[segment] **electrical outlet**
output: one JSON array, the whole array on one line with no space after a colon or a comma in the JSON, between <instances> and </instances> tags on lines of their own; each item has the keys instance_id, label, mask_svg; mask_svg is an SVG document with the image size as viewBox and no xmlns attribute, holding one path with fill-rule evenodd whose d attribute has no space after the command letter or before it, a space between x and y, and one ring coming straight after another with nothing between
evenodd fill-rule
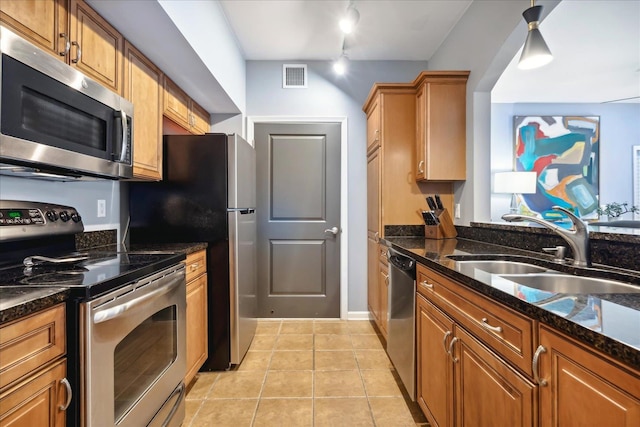
<instances>
[{"instance_id":1,"label":"electrical outlet","mask_svg":"<svg viewBox=\"0 0 640 427\"><path fill-rule=\"evenodd\" d=\"M97 216L98 218L102 217L106 217L106 200L102 199L98 199L100 200L97 200Z\"/></svg>"},{"instance_id":2,"label":"electrical outlet","mask_svg":"<svg viewBox=\"0 0 640 427\"><path fill-rule=\"evenodd\" d=\"M454 218L458 219L461 218L461 214L460 210L461 210L459 202L454 205Z\"/></svg>"}]
</instances>

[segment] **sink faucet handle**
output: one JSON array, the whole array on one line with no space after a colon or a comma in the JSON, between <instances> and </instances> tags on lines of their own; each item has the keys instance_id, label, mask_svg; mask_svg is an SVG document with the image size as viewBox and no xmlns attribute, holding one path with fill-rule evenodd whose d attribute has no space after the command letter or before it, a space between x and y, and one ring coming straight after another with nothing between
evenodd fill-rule
<instances>
[{"instance_id":1,"label":"sink faucet handle","mask_svg":"<svg viewBox=\"0 0 640 427\"><path fill-rule=\"evenodd\" d=\"M554 257L553 261L555 262L564 263L565 261L566 252L567 248L564 246L558 246L554 247L551 247L543 248L541 249L545 252L553 253Z\"/></svg>"}]
</instances>

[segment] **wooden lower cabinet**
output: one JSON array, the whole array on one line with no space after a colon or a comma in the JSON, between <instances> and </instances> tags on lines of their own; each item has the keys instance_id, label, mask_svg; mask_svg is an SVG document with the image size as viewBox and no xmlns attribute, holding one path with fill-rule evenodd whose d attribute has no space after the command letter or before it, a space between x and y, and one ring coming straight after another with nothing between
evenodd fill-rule
<instances>
[{"instance_id":1,"label":"wooden lower cabinet","mask_svg":"<svg viewBox=\"0 0 640 427\"><path fill-rule=\"evenodd\" d=\"M417 362L417 400L420 407L428 419L432 427L453 426L453 385L454 387L452 361L447 351L446 345L453 332L454 322L421 295L417 295L416 340Z\"/></svg>"},{"instance_id":2,"label":"wooden lower cabinet","mask_svg":"<svg viewBox=\"0 0 640 427\"><path fill-rule=\"evenodd\" d=\"M536 387L501 358L486 347L449 316L430 301L418 294L417 299L417 389L418 403L432 426L499 427L520 427L536 425Z\"/></svg>"},{"instance_id":3,"label":"wooden lower cabinet","mask_svg":"<svg viewBox=\"0 0 640 427\"><path fill-rule=\"evenodd\" d=\"M379 328L381 331L384 338L387 339L388 323L389 283L389 266L379 261L379 278L378 282L379 302L380 300L379 309L380 314L379 317Z\"/></svg>"},{"instance_id":4,"label":"wooden lower cabinet","mask_svg":"<svg viewBox=\"0 0 640 427\"><path fill-rule=\"evenodd\" d=\"M66 388L62 383L66 376L66 359L61 359L55 364L36 375L28 378L23 382L0 394L0 425L4 427L19 427L36 426L41 427L54 426L65 427L66 419L66 410L63 409L68 396Z\"/></svg>"},{"instance_id":5,"label":"wooden lower cabinet","mask_svg":"<svg viewBox=\"0 0 640 427\"><path fill-rule=\"evenodd\" d=\"M539 332L540 345L544 350L539 357L540 376L546 384L540 386L540 425L544 427L551 426L565 427L596 426L637 427L640 423L640 372L628 368L611 361L567 337L542 325Z\"/></svg>"},{"instance_id":6,"label":"wooden lower cabinet","mask_svg":"<svg viewBox=\"0 0 640 427\"><path fill-rule=\"evenodd\" d=\"M452 347L451 356L454 362L455 392L456 409L455 414L455 425L469 427L527 427L537 425L536 406L535 402L537 393L534 384L527 380L515 371L512 367L482 344L465 330L456 324L452 340L458 338Z\"/></svg>"},{"instance_id":7,"label":"wooden lower cabinet","mask_svg":"<svg viewBox=\"0 0 640 427\"><path fill-rule=\"evenodd\" d=\"M202 250L188 255L185 262L186 266L186 306L186 367L185 384L189 384L208 357L208 338L207 317L208 313L207 296L206 251Z\"/></svg>"},{"instance_id":8,"label":"wooden lower cabinet","mask_svg":"<svg viewBox=\"0 0 640 427\"><path fill-rule=\"evenodd\" d=\"M64 426L66 421L66 409L73 393L66 379L66 364L65 307L63 303L7 323L0 326L0 426L5 427L31 427Z\"/></svg>"}]
</instances>

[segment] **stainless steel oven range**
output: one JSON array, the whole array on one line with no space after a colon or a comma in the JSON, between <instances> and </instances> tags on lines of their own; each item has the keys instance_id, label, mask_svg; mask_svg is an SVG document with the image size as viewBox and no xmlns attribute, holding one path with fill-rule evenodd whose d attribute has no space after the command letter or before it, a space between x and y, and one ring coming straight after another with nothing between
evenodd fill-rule
<instances>
[{"instance_id":1,"label":"stainless steel oven range","mask_svg":"<svg viewBox=\"0 0 640 427\"><path fill-rule=\"evenodd\" d=\"M67 306L67 372L73 395L67 414L67 425L91 427L114 426L179 426L184 419L185 331L185 317L186 301L184 255L165 252L128 252L100 248L80 253L75 251L75 233L83 231L82 219L76 210L68 206L18 201L0 201L0 286L29 287L68 287L72 291Z\"/></svg>"}]
</instances>

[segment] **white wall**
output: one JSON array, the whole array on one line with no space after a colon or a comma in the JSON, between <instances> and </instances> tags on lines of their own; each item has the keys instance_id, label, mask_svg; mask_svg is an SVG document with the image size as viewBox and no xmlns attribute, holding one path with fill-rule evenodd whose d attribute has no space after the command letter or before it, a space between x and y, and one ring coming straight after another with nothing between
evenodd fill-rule
<instances>
[{"instance_id":1,"label":"white wall","mask_svg":"<svg viewBox=\"0 0 640 427\"><path fill-rule=\"evenodd\" d=\"M513 116L524 115L559 115L600 116L600 144L599 181L600 205L612 202L626 202L633 203L631 146L640 144L640 103L578 104L540 104L536 103L510 104L493 103L491 109L491 172L512 170L514 141L513 128ZM491 194L491 217L493 221L499 220L501 215L508 211L510 200L508 195Z\"/></svg>"},{"instance_id":2,"label":"white wall","mask_svg":"<svg viewBox=\"0 0 640 427\"><path fill-rule=\"evenodd\" d=\"M474 1L429 62L429 70L471 70L467 88L467 181L454 186L456 202L461 204L461 219L455 223L465 225L472 221L489 221L491 213L490 198L490 179L491 117L491 102L490 91L510 61L525 41L527 29L521 13L531 5L527 0L484 0ZM544 7L543 18L558 4L559 0L536 2Z\"/></svg>"},{"instance_id":3,"label":"white wall","mask_svg":"<svg viewBox=\"0 0 640 427\"><path fill-rule=\"evenodd\" d=\"M397 61L350 61L348 75L340 77L335 75L331 68L331 63L324 61L286 61L286 63L306 63L308 67L308 89L282 89L282 61L247 61L247 116L347 117L348 129L348 146L349 200L348 205L349 253L348 280L349 292L348 299L350 312L367 310L366 229L366 117L361 108L374 82L410 82L423 70L427 68L427 62Z\"/></svg>"},{"instance_id":4,"label":"white wall","mask_svg":"<svg viewBox=\"0 0 640 427\"><path fill-rule=\"evenodd\" d=\"M7 200L32 201L54 203L69 206L76 208L83 219L85 231L119 229L120 215L120 195L119 188L121 184L117 181L104 180L81 182L56 182L6 176L0 176L0 199ZM100 198L106 201L106 217L97 218L97 202Z\"/></svg>"}]
</instances>

